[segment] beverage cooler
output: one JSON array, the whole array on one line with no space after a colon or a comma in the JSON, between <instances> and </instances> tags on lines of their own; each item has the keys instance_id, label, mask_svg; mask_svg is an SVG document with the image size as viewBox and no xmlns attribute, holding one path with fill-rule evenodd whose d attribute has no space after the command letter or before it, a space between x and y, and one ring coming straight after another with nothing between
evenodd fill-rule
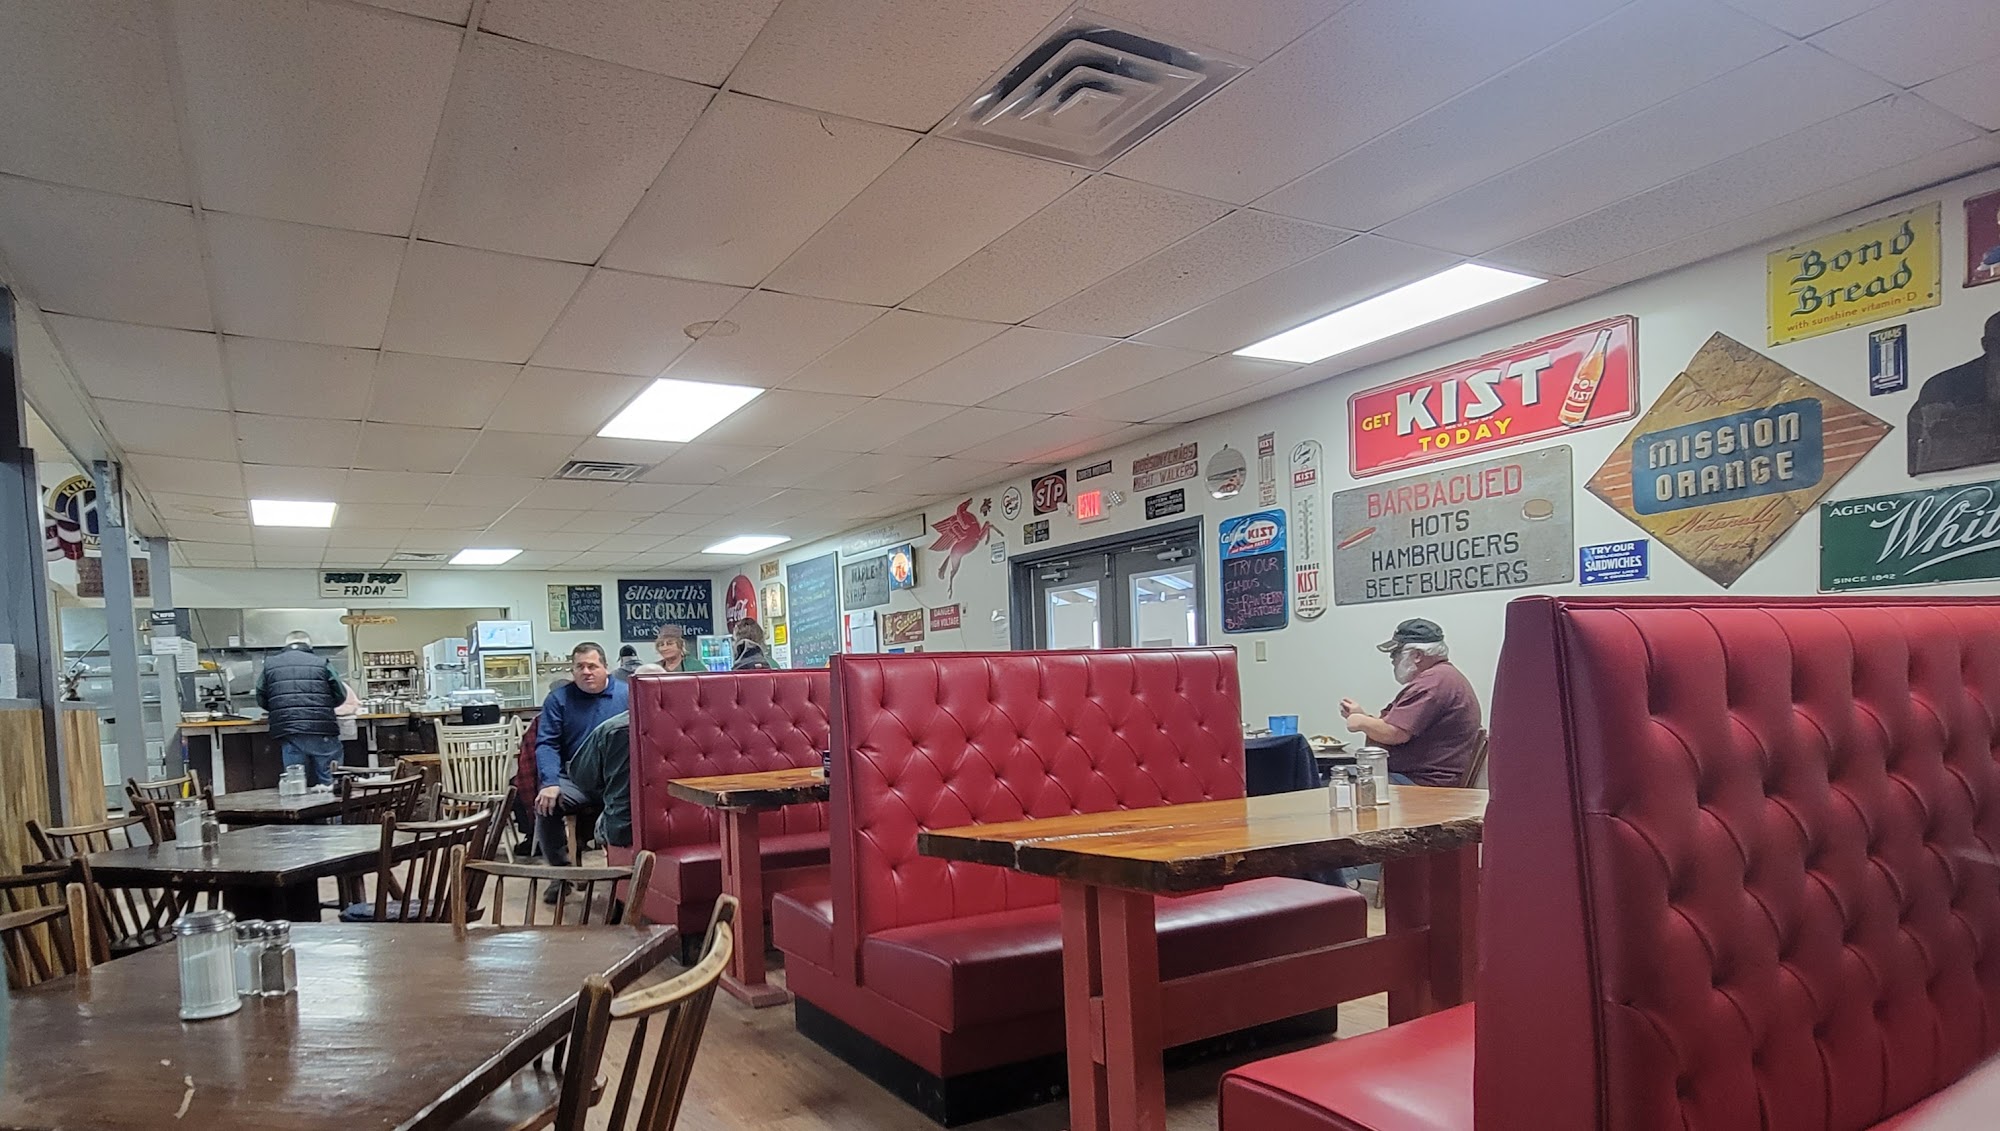
<instances>
[{"instance_id":1,"label":"beverage cooler","mask_svg":"<svg viewBox=\"0 0 2000 1131\"><path fill-rule=\"evenodd\" d=\"M505 706L528 706L539 702L531 621L475 621L467 627L466 640L470 648L469 673L476 686L496 692Z\"/></svg>"},{"instance_id":2,"label":"beverage cooler","mask_svg":"<svg viewBox=\"0 0 2000 1131\"><path fill-rule=\"evenodd\" d=\"M470 686L469 661L469 646L466 638L442 638L425 645L422 651L422 665L427 697L434 699L448 699L452 694Z\"/></svg>"}]
</instances>

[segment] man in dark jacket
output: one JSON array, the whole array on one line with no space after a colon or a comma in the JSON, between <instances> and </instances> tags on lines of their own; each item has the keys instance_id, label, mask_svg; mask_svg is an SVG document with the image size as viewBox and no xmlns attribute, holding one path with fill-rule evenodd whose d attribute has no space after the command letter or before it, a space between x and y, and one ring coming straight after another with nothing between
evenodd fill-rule
<instances>
[{"instance_id":1,"label":"man in dark jacket","mask_svg":"<svg viewBox=\"0 0 2000 1131\"><path fill-rule=\"evenodd\" d=\"M602 809L597 826L598 839L608 846L629 847L632 841L630 786L630 716L628 711L610 716L589 732L570 763L568 774L570 781ZM637 669L635 675L665 674L666 669L656 664L646 664Z\"/></svg>"},{"instance_id":2,"label":"man in dark jacket","mask_svg":"<svg viewBox=\"0 0 2000 1131\"><path fill-rule=\"evenodd\" d=\"M346 700L345 688L325 660L317 656L307 633L297 630L288 634L285 648L266 659L256 693L257 703L267 711L269 734L280 746L284 766L305 765L308 785L331 785L331 767L344 753L334 709Z\"/></svg>"},{"instance_id":3,"label":"man in dark jacket","mask_svg":"<svg viewBox=\"0 0 2000 1131\"><path fill-rule=\"evenodd\" d=\"M733 642L733 654L732 671L770 669L772 665L765 650L765 633L760 624L753 618L745 618L737 623L732 632Z\"/></svg>"},{"instance_id":4,"label":"man in dark jacket","mask_svg":"<svg viewBox=\"0 0 2000 1131\"><path fill-rule=\"evenodd\" d=\"M572 649L572 680L554 689L546 699L538 717L536 825L544 861L555 866L571 865L563 817L588 807L591 801L571 780L567 769L587 735L606 719L627 709L629 691L627 681L612 680L602 646L587 642ZM559 898L560 887L551 886L545 897Z\"/></svg>"}]
</instances>

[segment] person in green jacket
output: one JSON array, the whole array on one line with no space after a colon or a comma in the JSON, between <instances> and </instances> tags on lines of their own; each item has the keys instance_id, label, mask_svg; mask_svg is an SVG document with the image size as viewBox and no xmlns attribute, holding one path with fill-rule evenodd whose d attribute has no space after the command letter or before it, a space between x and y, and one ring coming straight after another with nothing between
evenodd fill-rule
<instances>
[{"instance_id":1,"label":"person in green jacket","mask_svg":"<svg viewBox=\"0 0 2000 1131\"><path fill-rule=\"evenodd\" d=\"M664 672L707 672L707 668L693 652L681 627L675 624L667 624L661 630L656 639L655 645L660 657L659 664Z\"/></svg>"}]
</instances>

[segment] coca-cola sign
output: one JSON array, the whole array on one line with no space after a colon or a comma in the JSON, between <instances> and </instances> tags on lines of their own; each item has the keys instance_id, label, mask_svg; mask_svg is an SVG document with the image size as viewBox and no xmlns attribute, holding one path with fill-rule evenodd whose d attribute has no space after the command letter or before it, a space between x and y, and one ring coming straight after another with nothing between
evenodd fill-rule
<instances>
[{"instance_id":1,"label":"coca-cola sign","mask_svg":"<svg viewBox=\"0 0 2000 1131\"><path fill-rule=\"evenodd\" d=\"M1871 497L1821 503L1821 591L1854 590L2000 578L2000 479Z\"/></svg>"},{"instance_id":2,"label":"coca-cola sign","mask_svg":"<svg viewBox=\"0 0 2000 1131\"><path fill-rule=\"evenodd\" d=\"M1630 419L1637 411L1636 318L1625 316L1601 321L1353 395L1349 400L1350 460L1352 475L1359 477L1500 448Z\"/></svg>"}]
</instances>

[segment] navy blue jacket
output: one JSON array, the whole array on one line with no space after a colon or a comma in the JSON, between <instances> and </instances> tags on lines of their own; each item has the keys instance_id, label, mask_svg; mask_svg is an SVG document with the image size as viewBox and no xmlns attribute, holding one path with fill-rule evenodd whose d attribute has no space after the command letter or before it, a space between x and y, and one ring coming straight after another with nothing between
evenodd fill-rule
<instances>
[{"instance_id":1,"label":"navy blue jacket","mask_svg":"<svg viewBox=\"0 0 2000 1131\"><path fill-rule=\"evenodd\" d=\"M541 789L554 785L588 734L603 721L627 710L629 699L628 681L611 679L603 693L590 695L571 681L553 691L546 698L539 717L536 753L538 785Z\"/></svg>"}]
</instances>

